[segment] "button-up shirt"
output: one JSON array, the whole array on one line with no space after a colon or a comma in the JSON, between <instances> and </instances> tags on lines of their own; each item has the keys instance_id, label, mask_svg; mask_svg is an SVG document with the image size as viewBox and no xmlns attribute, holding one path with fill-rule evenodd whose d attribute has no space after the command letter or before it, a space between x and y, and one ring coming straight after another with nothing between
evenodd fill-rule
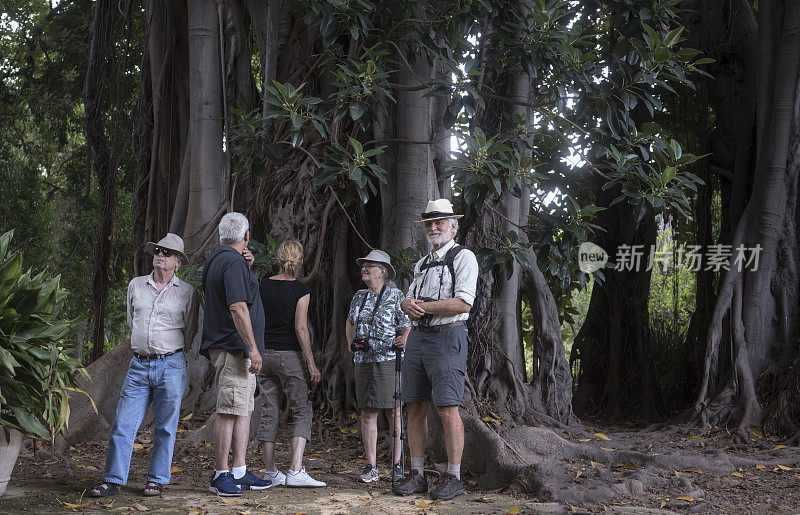
<instances>
[{"instance_id":1,"label":"button-up shirt","mask_svg":"<svg viewBox=\"0 0 800 515\"><path fill-rule=\"evenodd\" d=\"M131 332L131 346L134 352L144 355L169 353L182 348L189 348L197 330L197 295L193 286L175 276L159 293L152 274L136 277L129 284L127 295L127 322Z\"/></svg>"},{"instance_id":2,"label":"button-up shirt","mask_svg":"<svg viewBox=\"0 0 800 515\"><path fill-rule=\"evenodd\" d=\"M406 296L407 299L427 297L436 300L446 300L452 298L459 298L469 305L473 305L476 294L478 271L478 265L477 260L473 252L466 248L457 253L453 261L455 276L455 289L453 289L453 278L448 267L443 263L447 251L457 244L452 240L436 251L432 251L427 258L428 263L442 261L443 265L431 267L422 272L421 267L426 261L425 256L416 263L414 271L414 277ZM441 325L459 321L467 321L469 313L461 313L456 315L445 317L432 316L430 325Z\"/></svg>"}]
</instances>

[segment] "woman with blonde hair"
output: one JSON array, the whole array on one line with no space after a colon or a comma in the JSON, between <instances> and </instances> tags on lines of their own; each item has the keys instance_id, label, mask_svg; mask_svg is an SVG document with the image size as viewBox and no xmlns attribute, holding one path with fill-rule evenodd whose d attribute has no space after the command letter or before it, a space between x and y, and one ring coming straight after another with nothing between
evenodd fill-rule
<instances>
[{"instance_id":1,"label":"woman with blonde hair","mask_svg":"<svg viewBox=\"0 0 800 515\"><path fill-rule=\"evenodd\" d=\"M303 247L299 242L291 240L281 243L277 253L277 260L280 271L277 275L261 280L260 293L265 313L265 352L262 368L257 378L263 401L257 439L261 442L266 471L264 478L277 485L304 487L327 486L324 482L318 481L310 477L301 464L306 443L310 436L313 411L308 392L308 382L316 383L320 381L321 375L315 364L307 324L307 317L310 298L310 289L297 279L303 260ZM291 437L291 462L286 474L277 469L274 458L275 441L278 429L281 395L286 395L292 420Z\"/></svg>"}]
</instances>

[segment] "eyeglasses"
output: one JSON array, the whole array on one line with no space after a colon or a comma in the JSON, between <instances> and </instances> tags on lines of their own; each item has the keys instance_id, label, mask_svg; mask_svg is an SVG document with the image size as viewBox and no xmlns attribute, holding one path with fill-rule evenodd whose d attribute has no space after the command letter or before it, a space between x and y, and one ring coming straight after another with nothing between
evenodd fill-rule
<instances>
[{"instance_id":1,"label":"eyeglasses","mask_svg":"<svg viewBox=\"0 0 800 515\"><path fill-rule=\"evenodd\" d=\"M364 263L364 264L361 265L361 269L380 268L380 265Z\"/></svg>"},{"instance_id":2,"label":"eyeglasses","mask_svg":"<svg viewBox=\"0 0 800 515\"><path fill-rule=\"evenodd\" d=\"M153 252L154 255L160 254L164 256L166 258L168 258L172 256L174 252L172 250L164 248L158 247L154 247Z\"/></svg>"}]
</instances>

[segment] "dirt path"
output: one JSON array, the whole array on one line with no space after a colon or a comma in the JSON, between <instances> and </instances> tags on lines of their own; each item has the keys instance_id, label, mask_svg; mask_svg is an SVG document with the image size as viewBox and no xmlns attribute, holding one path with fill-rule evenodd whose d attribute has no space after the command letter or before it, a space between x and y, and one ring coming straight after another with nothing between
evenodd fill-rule
<instances>
[{"instance_id":1,"label":"dirt path","mask_svg":"<svg viewBox=\"0 0 800 515\"><path fill-rule=\"evenodd\" d=\"M147 431L140 432L134 452L129 482L121 495L103 499L86 498L83 492L101 479L105 460L106 442L86 442L71 448L65 456L53 456L49 448L25 449L17 464L6 496L0 499L0 511L13 513L26 512L40 513L145 511L201 514L224 513L440 513L477 514L593 512L620 513L661 513L682 512L737 513L797 512L800 503L800 448L782 448L774 439L755 433L751 445L734 447L723 431L713 438L665 433L641 433L625 427L591 429L603 433L606 439L588 443L611 449L632 450L656 454L679 450L697 452L698 459L710 449L721 449L731 454L767 462L777 456L784 456L785 467L755 465L724 474L714 474L699 466L659 472L676 478L687 476L702 493L701 497L682 496L649 488L645 496L637 499L620 499L604 504L571 505L563 502L548 502L525 495L482 491L469 473L464 474L466 495L449 502L432 502L428 496L398 497L392 494L385 473L389 458L385 450L379 452L379 462L384 478L376 484L362 485L355 480L364 462L355 418L345 428L319 423L307 450L305 464L312 475L328 483L328 488L298 489L279 487L260 492L247 492L241 499L224 499L206 492L213 469L213 453L209 443L193 443L183 438L198 426L182 420L173 463L172 481L161 498L143 498L140 493L144 484L153 436ZM566 460L561 464L577 486L585 484L600 464L583 460ZM608 476L621 479L634 472L631 463L607 465ZM278 465L284 469L288 459L287 435L280 435L276 447ZM258 474L264 473L255 445L250 446L247 463Z\"/></svg>"}]
</instances>

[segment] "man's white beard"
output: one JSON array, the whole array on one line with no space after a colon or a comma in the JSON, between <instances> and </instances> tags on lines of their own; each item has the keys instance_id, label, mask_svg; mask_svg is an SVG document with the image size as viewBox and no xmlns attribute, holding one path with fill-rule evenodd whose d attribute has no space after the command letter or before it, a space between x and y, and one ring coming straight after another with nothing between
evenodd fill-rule
<instances>
[{"instance_id":1,"label":"man's white beard","mask_svg":"<svg viewBox=\"0 0 800 515\"><path fill-rule=\"evenodd\" d=\"M432 234L434 235L426 234L428 242L432 245L441 245L447 243L452 237L452 231L448 232L442 232L438 234Z\"/></svg>"}]
</instances>

